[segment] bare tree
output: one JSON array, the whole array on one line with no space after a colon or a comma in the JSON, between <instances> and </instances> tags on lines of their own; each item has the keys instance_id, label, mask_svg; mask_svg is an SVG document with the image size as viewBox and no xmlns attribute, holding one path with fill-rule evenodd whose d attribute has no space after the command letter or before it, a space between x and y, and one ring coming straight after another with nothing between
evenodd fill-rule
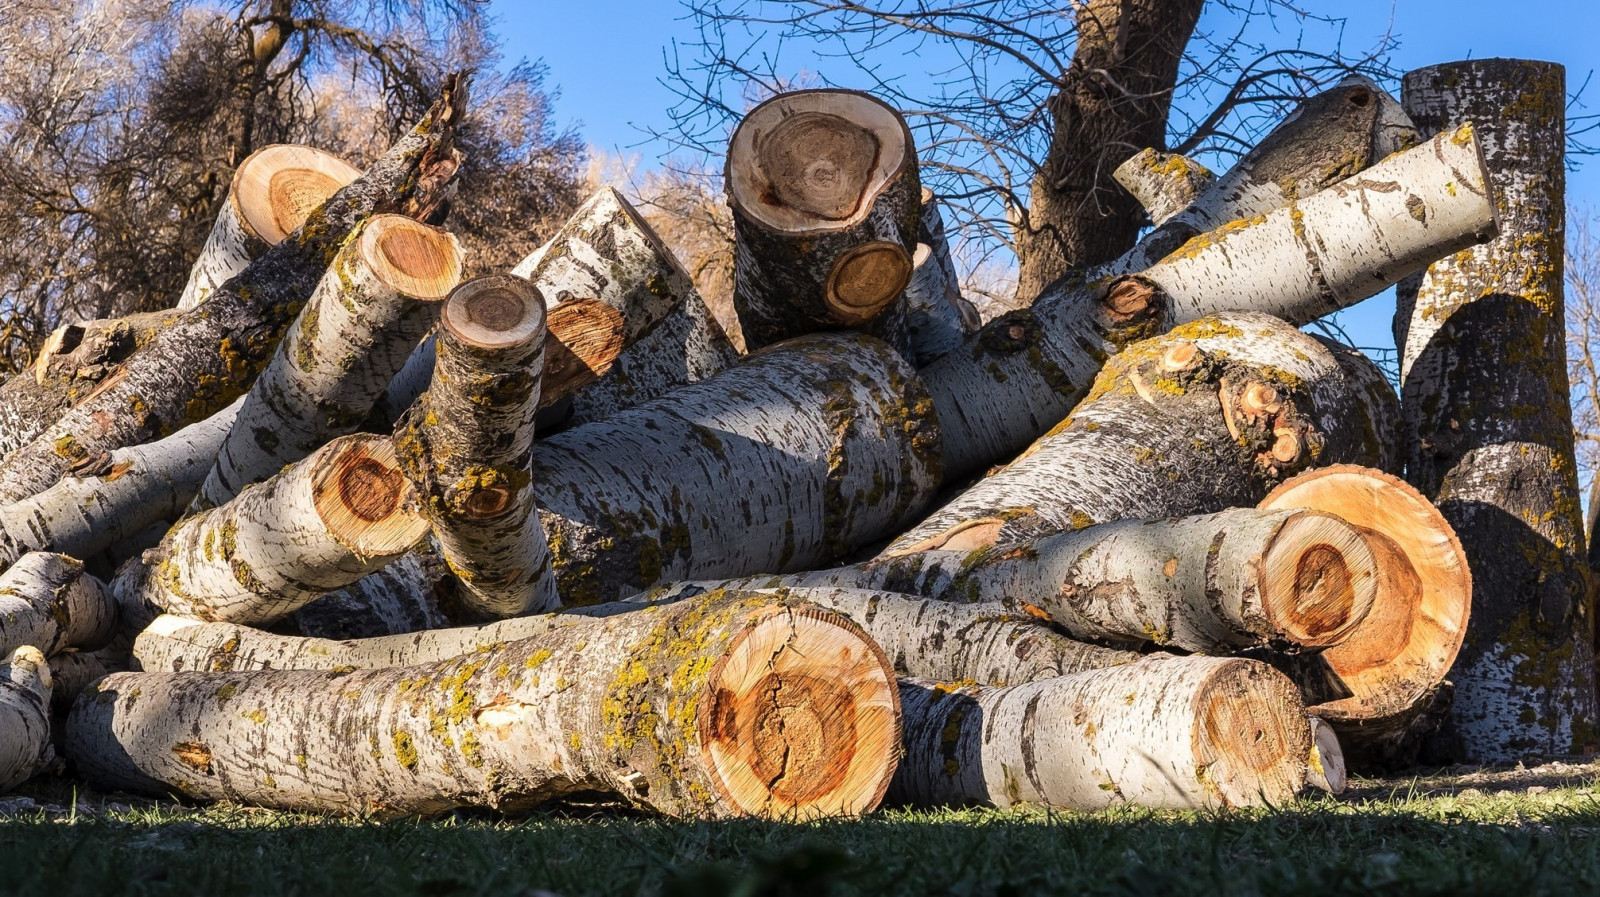
<instances>
[{"instance_id":1,"label":"bare tree","mask_svg":"<svg viewBox=\"0 0 1600 897\"><path fill-rule=\"evenodd\" d=\"M1595 229L1600 218L1586 210L1573 209L1569 213L1568 242L1565 261L1566 305L1566 346L1568 373L1571 386L1572 418L1576 446L1581 495L1590 495L1590 517L1596 510L1591 492L1600 464L1600 396L1600 232Z\"/></svg>"},{"instance_id":2,"label":"bare tree","mask_svg":"<svg viewBox=\"0 0 1600 897\"><path fill-rule=\"evenodd\" d=\"M1026 300L1069 269L1109 260L1130 246L1146 219L1140 207L1110 176L1118 164L1147 146L1187 153L1239 154L1289 107L1316 89L1355 70L1386 77L1387 37L1369 50L1347 54L1342 45L1342 19L1313 15L1284 0L1081 0L1053 3L1006 0L685 0L699 31L697 40L668 55L668 83L680 96L667 137L679 145L718 155L729 127L749 103L780 90L798 75L784 52L791 44L822 59L806 80L868 89L901 109L917 134L923 181L951 208L950 223L979 248L967 253L974 265L996 249L1016 253L1019 297ZM1252 36L1266 27L1292 47L1270 48ZM915 72L896 70L900 58L916 58Z\"/></svg>"},{"instance_id":3,"label":"bare tree","mask_svg":"<svg viewBox=\"0 0 1600 897\"><path fill-rule=\"evenodd\" d=\"M508 266L536 245L576 205L583 150L577 135L555 129L542 67L524 62L501 74L483 0L233 0L218 6L183 0L128 4L107 0L19 0L0 23L0 133L9 150L0 159L0 204L9 210L0 227L0 362L15 369L59 322L166 307L174 302L225 196L234 166L260 146L282 142L310 143L340 153L359 166L376 157L430 102L429 90L447 70L475 67L473 116L461 133L469 161L460 188L472 201L456 207L451 227L463 236L477 270Z\"/></svg>"}]
</instances>

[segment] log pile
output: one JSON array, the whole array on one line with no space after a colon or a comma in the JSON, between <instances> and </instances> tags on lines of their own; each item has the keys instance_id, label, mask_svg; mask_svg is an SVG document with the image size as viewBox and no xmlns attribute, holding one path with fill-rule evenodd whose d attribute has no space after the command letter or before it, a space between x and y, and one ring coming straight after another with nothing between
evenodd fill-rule
<instances>
[{"instance_id":1,"label":"log pile","mask_svg":"<svg viewBox=\"0 0 1600 897\"><path fill-rule=\"evenodd\" d=\"M250 158L174 312L63 328L36 365L0 390L0 420L27 419L0 463L0 786L25 781L60 747L70 772L101 788L346 814L426 815L475 806L514 811L594 791L665 816L797 819L866 813L883 803L1224 808L1285 803L1309 786L1338 792L1351 769L1407 764L1450 712L1452 666L1466 643L1478 677L1505 615L1479 634L1472 600L1481 562L1438 480L1440 416L1473 412L1434 403L1438 366L1410 344L1404 404L1364 354L1298 328L1429 269L1416 308L1511 278L1477 243L1554 239L1537 219L1508 214L1497 178L1529 158L1504 141L1481 146L1483 102L1438 102L1421 135L1395 99L1358 78L1315 97L1222 175L1152 149L1118 172L1158 225L1118 262L1062 278L1025 307L982 325L961 294L936 198L918 184L915 148L898 112L864 93L790 92L752 110L731 140L725 177L738 243L734 300L750 354L739 358L681 266L619 192L602 189L549 242L513 270L472 277L446 221L464 93L453 80L425 119L364 174L308 148L273 148ZM1450 90L1523 90L1490 68Z\"/></svg>"}]
</instances>

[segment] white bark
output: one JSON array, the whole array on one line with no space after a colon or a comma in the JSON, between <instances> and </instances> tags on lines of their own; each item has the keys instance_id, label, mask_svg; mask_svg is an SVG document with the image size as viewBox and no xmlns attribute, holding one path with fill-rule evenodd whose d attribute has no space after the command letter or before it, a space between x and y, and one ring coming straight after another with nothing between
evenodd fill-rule
<instances>
[{"instance_id":1,"label":"white bark","mask_svg":"<svg viewBox=\"0 0 1600 897\"><path fill-rule=\"evenodd\" d=\"M440 595L448 590L447 579L451 573L434 551L418 549L363 577L350 585L323 595L296 612L292 621L299 635L327 639L358 639L442 629L453 625L441 608Z\"/></svg>"},{"instance_id":2,"label":"white bark","mask_svg":"<svg viewBox=\"0 0 1600 897\"><path fill-rule=\"evenodd\" d=\"M50 733L51 674L43 654L31 645L14 649L0 669L0 793L24 782L54 758Z\"/></svg>"},{"instance_id":3,"label":"white bark","mask_svg":"<svg viewBox=\"0 0 1600 897\"><path fill-rule=\"evenodd\" d=\"M113 636L118 608L110 591L98 579L84 572L82 562L60 554L34 552L24 555L0 575L0 654L7 655L25 645L33 646L46 655L53 655L69 647L94 649L102 646Z\"/></svg>"},{"instance_id":4,"label":"white bark","mask_svg":"<svg viewBox=\"0 0 1600 897\"><path fill-rule=\"evenodd\" d=\"M119 572L116 587L126 601L142 601L178 614L263 625L285 617L327 591L348 585L410 550L426 533L426 519L412 509L411 488L395 465L392 446L387 438L361 434L340 438L220 507L190 517L174 528L159 547L147 553L142 564L131 564Z\"/></svg>"},{"instance_id":5,"label":"white bark","mask_svg":"<svg viewBox=\"0 0 1600 897\"><path fill-rule=\"evenodd\" d=\"M923 806L978 804L1002 806L1033 802L1083 811L1124 804L1160 808L1218 808L1284 805L1303 788L1312 737L1304 709L1290 681L1264 664L1246 660L1196 657L1154 657L1132 664L1002 688L949 686L925 681L901 680L906 750L887 800Z\"/></svg>"},{"instance_id":6,"label":"white bark","mask_svg":"<svg viewBox=\"0 0 1600 897\"><path fill-rule=\"evenodd\" d=\"M1174 215L1193 205L1215 181L1216 175L1204 166L1178 153L1168 153L1146 148L1122 163L1113 173L1113 178L1138 200L1149 216L1152 225L1159 227Z\"/></svg>"},{"instance_id":7,"label":"white bark","mask_svg":"<svg viewBox=\"0 0 1600 897\"><path fill-rule=\"evenodd\" d=\"M335 192L360 176L361 172L332 155L309 146L271 145L258 150L241 162L233 175L228 195L175 307L183 311L202 303L221 285L301 225L308 214Z\"/></svg>"},{"instance_id":8,"label":"white bark","mask_svg":"<svg viewBox=\"0 0 1600 897\"><path fill-rule=\"evenodd\" d=\"M959 277L954 265L938 204L928 189L923 187L919 240L912 257L913 269L904 296L908 333L915 363L921 367L957 348L980 324L976 310L962 298Z\"/></svg>"}]
</instances>

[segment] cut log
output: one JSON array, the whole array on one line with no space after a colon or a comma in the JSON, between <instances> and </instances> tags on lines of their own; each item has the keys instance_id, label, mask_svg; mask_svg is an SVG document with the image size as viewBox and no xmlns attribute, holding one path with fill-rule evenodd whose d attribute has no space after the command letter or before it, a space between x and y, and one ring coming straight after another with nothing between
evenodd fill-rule
<instances>
[{"instance_id":1,"label":"cut log","mask_svg":"<svg viewBox=\"0 0 1600 897\"><path fill-rule=\"evenodd\" d=\"M1428 715L1462 644L1471 609L1472 579L1461 544L1444 516L1418 492L1401 480L1378 471L1340 464L1305 473L1279 486L1260 503L1263 509L1308 508L1337 515L1363 531L1373 549L1386 556L1378 602L1345 641L1319 655L1352 696L1313 707L1317 715L1335 728L1353 767L1374 770L1402 768L1413 763L1432 720Z\"/></svg>"},{"instance_id":2,"label":"cut log","mask_svg":"<svg viewBox=\"0 0 1600 897\"><path fill-rule=\"evenodd\" d=\"M1147 642L1197 653L1232 653L1257 646L1296 652L1338 644L1367 616L1382 580L1381 560L1368 546L1363 534L1329 513L1229 509L1218 513L1184 518L1115 521L1025 541L994 543L1005 523L1002 518L979 519L867 563L787 576L784 585L828 585L883 589L948 601L1002 604L1016 612L1045 617L1078 638L1123 642ZM963 678L916 673L931 678Z\"/></svg>"},{"instance_id":3,"label":"cut log","mask_svg":"<svg viewBox=\"0 0 1600 897\"><path fill-rule=\"evenodd\" d=\"M442 559L433 551L420 548L349 585L319 597L294 613L292 629L302 636L324 639L361 639L441 629L453 625L441 607L450 597L450 574ZM235 624L210 624L224 627Z\"/></svg>"},{"instance_id":4,"label":"cut log","mask_svg":"<svg viewBox=\"0 0 1600 897\"><path fill-rule=\"evenodd\" d=\"M1563 280L1565 71L1559 64L1511 59L1487 59L1437 65L1409 73L1403 82L1406 106L1425 129L1449 129L1469 118L1480 125L1501 232L1498 240L1435 264L1398 302L1408 479L1438 504L1464 544L1473 574L1473 615L1455 671L1455 700L1438 744L1440 757L1480 763L1592 751L1599 744L1593 656L1593 627L1565 360Z\"/></svg>"},{"instance_id":5,"label":"cut log","mask_svg":"<svg viewBox=\"0 0 1600 897\"><path fill-rule=\"evenodd\" d=\"M112 671L98 652L81 652L74 650L67 650L49 657L48 661L52 682L50 709L54 722L62 722L78 696L94 682ZM54 725L53 732L60 730Z\"/></svg>"},{"instance_id":6,"label":"cut log","mask_svg":"<svg viewBox=\"0 0 1600 897\"><path fill-rule=\"evenodd\" d=\"M1307 772L1307 782L1314 787L1335 795L1341 794L1346 789L1348 781L1344 755L1335 730L1319 717L1311 716L1312 750Z\"/></svg>"},{"instance_id":7,"label":"cut log","mask_svg":"<svg viewBox=\"0 0 1600 897\"><path fill-rule=\"evenodd\" d=\"M466 281L450 295L443 309L431 387L396 427L395 443L400 462L417 489L442 555L462 586L457 597L461 611L472 617L499 618L549 610L560 605L545 535L530 487L530 458L545 355L546 311L543 296L529 282L511 275L493 275Z\"/></svg>"},{"instance_id":8,"label":"cut log","mask_svg":"<svg viewBox=\"0 0 1600 897\"><path fill-rule=\"evenodd\" d=\"M749 351L820 330L867 327L896 308L911 275L921 206L915 145L901 114L869 94L843 90L808 90L779 94L746 114L731 138L724 179L736 237L734 302Z\"/></svg>"},{"instance_id":9,"label":"cut log","mask_svg":"<svg viewBox=\"0 0 1600 897\"><path fill-rule=\"evenodd\" d=\"M939 485L938 430L926 396L910 365L880 340L860 334L818 334L761 353L707 381L686 386L661 399L540 441L533 449L533 485L553 555L563 603L585 605L621 599L663 582L740 576L811 568L888 536L925 507Z\"/></svg>"},{"instance_id":10,"label":"cut log","mask_svg":"<svg viewBox=\"0 0 1600 897\"><path fill-rule=\"evenodd\" d=\"M222 411L156 442L118 449L97 458L36 495L0 507L0 568L10 564L28 551L52 551L89 559L127 539L135 539L156 523L179 518L199 490L244 399L240 398Z\"/></svg>"},{"instance_id":11,"label":"cut log","mask_svg":"<svg viewBox=\"0 0 1600 897\"><path fill-rule=\"evenodd\" d=\"M0 459L5 457L49 427L71 406L84 399L127 358L151 340L155 334L177 317L174 311L135 314L124 318L91 321L64 325L51 333L29 369L10 377L0 389Z\"/></svg>"},{"instance_id":12,"label":"cut log","mask_svg":"<svg viewBox=\"0 0 1600 897\"><path fill-rule=\"evenodd\" d=\"M110 591L99 580L85 572L82 562L64 555L34 551L24 555L0 575L0 654L8 655L25 645L34 647L46 655L53 655L69 647L92 649L101 647L112 638L116 626L117 604Z\"/></svg>"},{"instance_id":13,"label":"cut log","mask_svg":"<svg viewBox=\"0 0 1600 897\"><path fill-rule=\"evenodd\" d=\"M1312 739L1305 709L1290 681L1266 665L1249 660L1196 657L1158 657L1127 665L1001 688L945 685L924 680L901 680L906 753L891 786L887 802L929 806L976 804L1002 806L1032 802L1085 811L1123 804L1160 808L1280 806L1293 799L1304 785Z\"/></svg>"},{"instance_id":14,"label":"cut log","mask_svg":"<svg viewBox=\"0 0 1600 897\"><path fill-rule=\"evenodd\" d=\"M384 815L429 815L472 804L517 810L581 791L604 791L667 815L694 817L756 816L797 819L865 813L879 804L901 746L894 676L876 645L845 619L817 608L776 606L769 595L725 592L685 602L599 618L565 614L545 633L451 660L422 665L350 672L132 673L109 676L76 705L68 726L66 749L79 768L102 786L296 809Z\"/></svg>"},{"instance_id":15,"label":"cut log","mask_svg":"<svg viewBox=\"0 0 1600 897\"><path fill-rule=\"evenodd\" d=\"M194 504L196 511L223 505L249 485L265 480L333 439L355 431L438 317L437 306L461 280L462 252L454 236L400 215L375 215L358 224L339 251L267 367L253 385Z\"/></svg>"},{"instance_id":16,"label":"cut log","mask_svg":"<svg viewBox=\"0 0 1600 897\"><path fill-rule=\"evenodd\" d=\"M222 286L205 303L182 314L103 382L95 395L88 397L0 464L0 506L36 494L54 484L73 466L98 453L148 442L216 413L242 393L268 363L283 333L312 292L341 243L358 223L376 212L397 211L422 221L440 212L462 160L454 148L454 130L463 113L465 84L450 76L441 97L412 131L400 140L361 177L338 192L308 217L303 226Z\"/></svg>"},{"instance_id":17,"label":"cut log","mask_svg":"<svg viewBox=\"0 0 1600 897\"><path fill-rule=\"evenodd\" d=\"M1163 152L1152 148L1146 148L1123 162L1113 173L1113 178L1138 200L1148 215L1152 225L1158 227L1178 213L1194 204L1215 183L1216 175L1206 167L1180 154Z\"/></svg>"},{"instance_id":18,"label":"cut log","mask_svg":"<svg viewBox=\"0 0 1600 897\"><path fill-rule=\"evenodd\" d=\"M393 446L387 438L357 433L336 440L225 505L185 519L141 563L130 564L119 573L115 586L123 603L140 602L185 615L261 625L279 620L331 589L347 586L413 548L427 532L427 520L414 510L413 490L396 463Z\"/></svg>"},{"instance_id":19,"label":"cut log","mask_svg":"<svg viewBox=\"0 0 1600 897\"><path fill-rule=\"evenodd\" d=\"M1328 347L1279 319L1262 314L1231 312L1180 326L1165 336L1133 345L1107 363L1089 396L1067 418L1006 467L984 479L894 541L884 555L942 544L979 521L993 523L983 535L988 544L1003 544L1116 520L1198 514L1257 503L1281 481L1311 466L1336 463L1374 464L1385 452L1375 439L1369 393L1352 381Z\"/></svg>"},{"instance_id":20,"label":"cut log","mask_svg":"<svg viewBox=\"0 0 1600 897\"><path fill-rule=\"evenodd\" d=\"M981 325L976 310L962 298L959 277L954 265L938 204L929 189L921 189L922 208L917 245L913 254L913 270L904 294L907 324L914 362L920 367L959 347L967 337Z\"/></svg>"},{"instance_id":21,"label":"cut log","mask_svg":"<svg viewBox=\"0 0 1600 897\"><path fill-rule=\"evenodd\" d=\"M35 647L23 646L10 653L4 665L0 665L0 792L4 792L29 779L54 758L49 715L52 686L51 674L44 655Z\"/></svg>"},{"instance_id":22,"label":"cut log","mask_svg":"<svg viewBox=\"0 0 1600 897\"><path fill-rule=\"evenodd\" d=\"M589 199L548 243L513 269L511 273L530 280L551 304L551 312L575 300L598 300L620 313L623 324L621 353L610 366L597 368L598 381L573 390L572 414L563 422L569 426L600 419L653 398L684 384L705 379L732 364L738 355L678 260L626 199L608 186ZM551 332L559 332L552 313Z\"/></svg>"},{"instance_id":23,"label":"cut log","mask_svg":"<svg viewBox=\"0 0 1600 897\"><path fill-rule=\"evenodd\" d=\"M1288 207L1202 235L1140 275L1081 286L1062 281L1042 294L1030 309L1009 313L987 325L966 344L923 370L944 437L945 465L950 478L962 477L1014 455L1070 412L1106 358L1132 341L1159 333L1167 327L1221 311L1259 311L1303 324L1372 295L1441 256L1470 244L1493 230L1492 210L1484 194L1482 163L1469 127L1389 158L1361 174Z\"/></svg>"},{"instance_id":24,"label":"cut log","mask_svg":"<svg viewBox=\"0 0 1600 897\"><path fill-rule=\"evenodd\" d=\"M228 195L176 305L177 310L189 310L209 298L218 288L302 226L310 215L332 196L360 176L361 172L336 156L311 146L280 144L264 147L247 156L234 172Z\"/></svg>"}]
</instances>

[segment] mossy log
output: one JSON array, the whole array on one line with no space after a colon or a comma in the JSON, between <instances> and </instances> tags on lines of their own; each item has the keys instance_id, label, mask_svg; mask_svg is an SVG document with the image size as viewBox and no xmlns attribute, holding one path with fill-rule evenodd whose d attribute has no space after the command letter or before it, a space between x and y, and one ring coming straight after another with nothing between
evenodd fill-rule
<instances>
[{"instance_id":1,"label":"mossy log","mask_svg":"<svg viewBox=\"0 0 1600 897\"><path fill-rule=\"evenodd\" d=\"M1283 805L1294 798L1305 784L1312 739L1305 708L1290 680L1256 660L1198 657L1152 657L1131 664L1006 687L954 686L923 680L900 681L906 748L886 801L920 806L1041 804L1088 811L1123 804L1160 808L1222 808Z\"/></svg>"},{"instance_id":2,"label":"mossy log","mask_svg":"<svg viewBox=\"0 0 1600 897\"><path fill-rule=\"evenodd\" d=\"M102 382L96 393L80 402L0 464L0 505L42 492L88 457L163 437L219 411L244 391L266 366L282 336L316 286L340 245L358 223L376 212L397 212L422 221L440 212L462 160L454 148L454 131L464 111L465 85L451 75L439 99L420 122L364 173L312 212L301 227L215 291L204 304L181 314Z\"/></svg>"},{"instance_id":3,"label":"mossy log","mask_svg":"<svg viewBox=\"0 0 1600 897\"><path fill-rule=\"evenodd\" d=\"M1471 762L1499 762L1588 751L1597 746L1593 628L1565 360L1563 280L1565 71L1559 64L1513 59L1489 59L1441 64L1409 73L1403 83L1406 107L1424 128L1450 130L1466 119L1477 123L1490 171L1490 191L1502 227L1498 240L1440 261L1402 293L1397 309L1409 480L1438 504L1461 538L1473 572L1473 617L1452 678L1456 695L1438 746L1441 756Z\"/></svg>"},{"instance_id":4,"label":"mossy log","mask_svg":"<svg viewBox=\"0 0 1600 897\"><path fill-rule=\"evenodd\" d=\"M177 525L141 562L126 565L114 583L123 604L144 604L198 618L264 624L279 620L330 590L346 586L410 550L427 533L427 521L416 509L411 485L399 469L390 439L367 434L355 434L337 439L221 507L192 516Z\"/></svg>"},{"instance_id":5,"label":"mossy log","mask_svg":"<svg viewBox=\"0 0 1600 897\"><path fill-rule=\"evenodd\" d=\"M1331 348L1273 316L1231 312L1184 324L1166 335L1132 345L1107 363L1092 391L1069 416L1001 470L992 473L894 541L883 556L923 547L936 547L981 523L985 543L999 545L1116 520L1190 515L1255 504L1282 480L1313 466L1337 463L1375 464L1386 454L1373 426L1372 393L1348 375Z\"/></svg>"},{"instance_id":6,"label":"mossy log","mask_svg":"<svg viewBox=\"0 0 1600 897\"><path fill-rule=\"evenodd\" d=\"M921 188L922 211L919 224L918 241L912 256L912 272L904 293L906 321L914 362L921 367L959 347L981 324L976 311L961 295L959 276L955 268L938 204L928 187Z\"/></svg>"},{"instance_id":7,"label":"mossy log","mask_svg":"<svg viewBox=\"0 0 1600 897\"><path fill-rule=\"evenodd\" d=\"M52 686L50 669L43 654L34 646L23 646L12 651L0 669L0 792L4 792L26 781L54 758L50 721Z\"/></svg>"},{"instance_id":8,"label":"mossy log","mask_svg":"<svg viewBox=\"0 0 1600 897\"><path fill-rule=\"evenodd\" d=\"M678 817L758 816L784 820L859 814L877 807L894 769L900 745L899 708L893 674L876 645L845 619L821 609L774 604L770 595L724 592L683 602L598 618L564 613L542 634L436 663L354 672L281 670L234 673L129 673L110 675L79 700L69 720L65 749L78 767L100 786L294 809L382 815L431 815L465 805L517 810L583 791L611 792L638 806Z\"/></svg>"},{"instance_id":9,"label":"mossy log","mask_svg":"<svg viewBox=\"0 0 1600 897\"><path fill-rule=\"evenodd\" d=\"M273 144L252 152L234 171L226 198L175 307L185 311L203 302L257 258L298 230L318 207L361 175L360 171L333 154L305 145Z\"/></svg>"},{"instance_id":10,"label":"mossy log","mask_svg":"<svg viewBox=\"0 0 1600 897\"><path fill-rule=\"evenodd\" d=\"M734 303L748 349L752 351L790 338L822 330L864 328L888 339L904 322L903 292L910 278L922 204L915 145L905 121L896 110L864 92L828 89L782 93L755 107L743 118L730 140L724 180L735 229Z\"/></svg>"},{"instance_id":11,"label":"mossy log","mask_svg":"<svg viewBox=\"0 0 1600 897\"><path fill-rule=\"evenodd\" d=\"M1215 181L1216 175L1203 165L1177 153L1168 153L1147 147L1123 162L1113 173L1114 179L1139 201L1154 226L1159 227L1174 215L1192 205Z\"/></svg>"},{"instance_id":12,"label":"mossy log","mask_svg":"<svg viewBox=\"0 0 1600 897\"><path fill-rule=\"evenodd\" d=\"M124 318L98 320L62 325L49 335L29 368L10 377L0 388L0 460L45 430L73 405L85 399L131 355L151 340L161 329L177 317L176 311L134 314Z\"/></svg>"},{"instance_id":13,"label":"mossy log","mask_svg":"<svg viewBox=\"0 0 1600 897\"><path fill-rule=\"evenodd\" d=\"M1484 195L1482 162L1469 127L1388 158L1360 174L1284 208L1201 235L1139 275L1081 284L1061 280L1028 308L992 320L962 347L922 370L944 435L945 468L953 479L1013 456L1072 411L1105 360L1133 341L1158 334L1169 327L1223 311L1264 311L1300 325L1369 297L1435 259L1475 242L1493 230L1493 216Z\"/></svg>"},{"instance_id":14,"label":"mossy log","mask_svg":"<svg viewBox=\"0 0 1600 897\"><path fill-rule=\"evenodd\" d=\"M0 574L0 654L7 655L25 645L33 646L46 655L53 655L69 648L98 649L113 637L117 619L117 604L109 589L97 579L85 572L82 562L64 555L44 552L33 552L24 555Z\"/></svg>"},{"instance_id":15,"label":"mossy log","mask_svg":"<svg viewBox=\"0 0 1600 897\"><path fill-rule=\"evenodd\" d=\"M203 482L244 397L215 415L156 442L118 449L90 460L41 493L0 507L0 567L7 566L28 551L52 551L90 559L123 540L136 537L151 526L181 517Z\"/></svg>"},{"instance_id":16,"label":"mossy log","mask_svg":"<svg viewBox=\"0 0 1600 897\"><path fill-rule=\"evenodd\" d=\"M355 431L372 410L373 405L438 318L438 305L460 281L463 256L454 236L400 215L382 214L361 221L338 252L263 373L254 382L195 503L195 511L223 505L247 486L264 480L333 439Z\"/></svg>"},{"instance_id":17,"label":"mossy log","mask_svg":"<svg viewBox=\"0 0 1600 897\"><path fill-rule=\"evenodd\" d=\"M533 486L553 556L563 603L585 605L625 598L659 583L807 569L888 536L923 510L941 482L938 426L920 382L907 362L883 342L862 334L817 334L759 353L723 373L612 417L542 439L533 449Z\"/></svg>"},{"instance_id":18,"label":"mossy log","mask_svg":"<svg viewBox=\"0 0 1600 897\"><path fill-rule=\"evenodd\" d=\"M530 459L545 356L547 311L539 289L514 275L491 275L464 282L445 301L436 348L437 357L429 389L396 426L395 443L401 465L416 487L442 556L461 584L457 599L461 612L473 617L498 618L549 610L559 605L549 548L530 487Z\"/></svg>"},{"instance_id":19,"label":"mossy log","mask_svg":"<svg viewBox=\"0 0 1600 897\"><path fill-rule=\"evenodd\" d=\"M664 394L682 384L700 381L730 366L739 356L680 263L629 202L615 190L606 186L593 195L546 244L510 271L533 282L550 304L552 316L563 306L576 300L597 300L620 314L622 348L602 366L594 366L594 381L572 391L571 411L561 422L567 427L602 418Z\"/></svg>"}]
</instances>

